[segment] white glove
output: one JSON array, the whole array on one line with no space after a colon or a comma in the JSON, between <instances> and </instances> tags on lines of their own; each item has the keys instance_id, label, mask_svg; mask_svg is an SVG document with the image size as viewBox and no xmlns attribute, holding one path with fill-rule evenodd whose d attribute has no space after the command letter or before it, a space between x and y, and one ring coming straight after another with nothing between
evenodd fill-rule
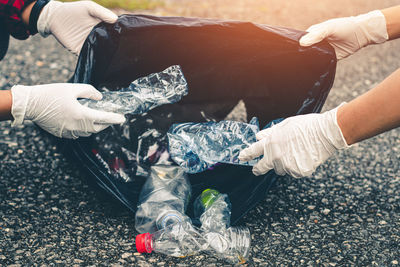
<instances>
[{"instance_id":1,"label":"white glove","mask_svg":"<svg viewBox=\"0 0 400 267\"><path fill-rule=\"evenodd\" d=\"M71 138L75 139L81 136L87 136L100 131L106 128L112 124L122 124L125 120L125 116L118 114L99 111L83 106L78 102L77 98L89 98L95 100L101 100L102 94L90 85L84 84L60 84L53 84L33 86L26 86L16 85L11 89L12 95L12 108L11 112L14 118L13 126L22 124L24 120L31 120L48 132L58 137Z\"/></svg>"},{"instance_id":2,"label":"white glove","mask_svg":"<svg viewBox=\"0 0 400 267\"><path fill-rule=\"evenodd\" d=\"M336 150L349 147L346 142L338 125L336 115L339 107L321 114L312 114L295 116L287 119L267 129L260 131L256 136L258 141L242 151L239 155L240 161L248 161L263 155L263 157L253 168L254 175L262 175L273 169L279 175L283 175L287 174L297 178L311 175L319 165L329 158Z\"/></svg>"},{"instance_id":3,"label":"white glove","mask_svg":"<svg viewBox=\"0 0 400 267\"><path fill-rule=\"evenodd\" d=\"M82 1L70 3L63 3L56 1L50 1L43 9L38 19L37 26L39 32L44 38L51 34L66 48L78 56L85 40L95 25L102 21L109 23L115 23L118 18L113 12L91 1Z\"/></svg>"},{"instance_id":4,"label":"white glove","mask_svg":"<svg viewBox=\"0 0 400 267\"><path fill-rule=\"evenodd\" d=\"M382 43L389 39L386 26L386 20L381 11L377 10L365 14L354 17L349 17L333 19L314 25L307 29L308 34L304 35L300 40L300 45L305 46L309 46L319 42L325 39L334 47L336 54L338 60L346 57L354 53L363 47L372 44Z\"/></svg>"}]
</instances>

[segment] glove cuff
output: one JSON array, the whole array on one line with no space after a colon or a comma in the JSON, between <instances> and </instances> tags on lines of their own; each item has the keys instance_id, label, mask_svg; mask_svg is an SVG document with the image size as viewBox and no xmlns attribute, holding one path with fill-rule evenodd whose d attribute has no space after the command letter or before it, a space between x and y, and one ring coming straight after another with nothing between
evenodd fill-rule
<instances>
[{"instance_id":1,"label":"glove cuff","mask_svg":"<svg viewBox=\"0 0 400 267\"><path fill-rule=\"evenodd\" d=\"M360 31L360 35L357 34L358 39L359 39L361 47L363 47L369 44L377 44L382 43L388 40L389 38L387 30L386 21L385 17L380 10L376 10L365 14L360 15L354 18L359 26Z\"/></svg>"},{"instance_id":2,"label":"glove cuff","mask_svg":"<svg viewBox=\"0 0 400 267\"><path fill-rule=\"evenodd\" d=\"M40 33L42 37L46 37L50 35L51 33L50 24L51 16L55 9L61 5L62 5L62 3L57 1L50 1L42 10L39 17L37 21L37 29L39 33Z\"/></svg>"},{"instance_id":3,"label":"glove cuff","mask_svg":"<svg viewBox=\"0 0 400 267\"><path fill-rule=\"evenodd\" d=\"M25 119L26 110L28 105L28 100L30 96L31 92L31 88L27 86L17 85L13 86L11 90L12 94L12 104L11 113L14 119L15 120L11 123L13 127L19 125L23 124L23 123Z\"/></svg>"},{"instance_id":4,"label":"glove cuff","mask_svg":"<svg viewBox=\"0 0 400 267\"><path fill-rule=\"evenodd\" d=\"M339 108L348 103L344 102L339 105L339 106L332 110L327 112L328 119L329 123L328 134L328 138L333 146L338 150L341 149L345 149L350 147L347 143L339 126L337 120L337 113Z\"/></svg>"}]
</instances>

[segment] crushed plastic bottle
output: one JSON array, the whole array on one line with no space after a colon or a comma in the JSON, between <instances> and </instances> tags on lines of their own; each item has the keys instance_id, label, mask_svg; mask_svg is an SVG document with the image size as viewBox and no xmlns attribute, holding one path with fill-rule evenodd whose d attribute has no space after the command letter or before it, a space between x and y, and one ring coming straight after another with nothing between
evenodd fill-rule
<instances>
[{"instance_id":1,"label":"crushed plastic bottle","mask_svg":"<svg viewBox=\"0 0 400 267\"><path fill-rule=\"evenodd\" d=\"M248 228L238 227L230 227L230 203L226 194L221 194L215 190L208 189L203 192L200 197L196 199L197 213L202 212L200 218L202 225L200 229L192 225L190 218L175 210L171 210L165 209L165 205L156 206L156 203L151 203L153 208L151 212L156 225L159 230L151 234L151 232L143 233L136 237L136 247L138 252L143 253L159 252L171 256L187 256L196 254L202 251L232 263L244 263L248 256L250 248L250 232ZM160 207L166 211L159 213ZM155 183L159 182L156 178ZM149 186L154 188L157 186ZM156 184L152 181L151 184Z\"/></svg>"},{"instance_id":2,"label":"crushed plastic bottle","mask_svg":"<svg viewBox=\"0 0 400 267\"><path fill-rule=\"evenodd\" d=\"M141 234L137 235L135 243L138 252L143 253L159 252L166 255L179 257L193 255L203 251L233 263L243 263L248 256L250 244L250 231L246 228L238 228L230 227L230 203L226 194L221 194L217 191L209 189L204 191L195 201L196 205L195 212L201 213L200 218L202 225L200 229L192 225L191 219L184 214L191 192L191 188L185 174L181 168L176 166L152 166L151 173L143 187L141 192L135 220L135 227Z\"/></svg>"},{"instance_id":3,"label":"crushed plastic bottle","mask_svg":"<svg viewBox=\"0 0 400 267\"><path fill-rule=\"evenodd\" d=\"M137 231L143 233L136 236L136 247L139 253L145 253L157 252L172 256L185 256L192 255L204 250L209 247L203 233L197 228L193 226L189 217L184 214L188 202L191 194L191 186L183 170L177 166L152 166L150 174L140 193L138 209L136 213L135 224Z\"/></svg>"},{"instance_id":4,"label":"crushed plastic bottle","mask_svg":"<svg viewBox=\"0 0 400 267\"><path fill-rule=\"evenodd\" d=\"M242 227L230 227L231 205L228 196L213 189L205 189L202 193L194 202L194 209L195 217L200 219L201 225L201 230L205 233L204 236L210 246L215 252L217 257L222 258L231 263L244 263L249 255L251 240L250 232L248 228Z\"/></svg>"},{"instance_id":5,"label":"crushed plastic bottle","mask_svg":"<svg viewBox=\"0 0 400 267\"><path fill-rule=\"evenodd\" d=\"M186 220L185 221L169 225L162 229L151 234L149 233L137 234L135 242L138 253L149 253L156 252L171 256L180 257L193 255L206 250L210 247L201 231L192 225L190 221Z\"/></svg>"},{"instance_id":6,"label":"crushed plastic bottle","mask_svg":"<svg viewBox=\"0 0 400 267\"><path fill-rule=\"evenodd\" d=\"M247 260L249 255L251 243L251 237L249 229L246 227L231 227L222 232L205 232L204 237L206 241L209 246L208 251L213 255L226 261L233 264L244 264Z\"/></svg>"},{"instance_id":7,"label":"crushed plastic bottle","mask_svg":"<svg viewBox=\"0 0 400 267\"><path fill-rule=\"evenodd\" d=\"M235 228L231 227L222 233L206 232L193 226L188 220L183 222L169 225L163 229L153 233L145 233L137 235L135 240L136 248L139 253L150 253L155 252L164 254L170 256L181 257L194 255L203 252L235 264L240 263L245 263L247 257L249 253L250 243L250 233L248 229L239 227Z\"/></svg>"},{"instance_id":8,"label":"crushed plastic bottle","mask_svg":"<svg viewBox=\"0 0 400 267\"><path fill-rule=\"evenodd\" d=\"M183 170L177 166L166 166L160 165L158 166L153 166L151 169L150 175L143 186L139 198L138 207L135 219L135 227L138 232L143 233L147 232L152 233L162 229L172 224L185 222L189 223L192 221L184 214L191 194L191 186Z\"/></svg>"},{"instance_id":9,"label":"crushed plastic bottle","mask_svg":"<svg viewBox=\"0 0 400 267\"><path fill-rule=\"evenodd\" d=\"M158 106L177 102L188 93L187 82L179 65L174 65L161 72L151 74L145 77L140 78L132 82L128 88L125 88L118 91L109 91L103 92L103 98L99 101L88 99L80 99L79 102L83 105L95 109L109 112L113 112L123 114L142 114Z\"/></svg>"},{"instance_id":10,"label":"crushed plastic bottle","mask_svg":"<svg viewBox=\"0 0 400 267\"><path fill-rule=\"evenodd\" d=\"M206 189L198 196L194 202L194 217L200 221L201 227L204 231L217 232L223 231L230 227L231 208L231 204L227 195L226 194L222 194L216 190L212 189Z\"/></svg>"},{"instance_id":11,"label":"crushed plastic bottle","mask_svg":"<svg viewBox=\"0 0 400 267\"><path fill-rule=\"evenodd\" d=\"M243 162L239 161L238 156L241 150L256 142L256 133L260 130L257 118L254 117L249 123L233 121L210 122L202 123L189 123L173 124L168 132L169 153L174 161L188 173L198 173L208 169L217 163L224 163L240 165L253 165L257 163L259 159L255 159L248 162Z\"/></svg>"}]
</instances>

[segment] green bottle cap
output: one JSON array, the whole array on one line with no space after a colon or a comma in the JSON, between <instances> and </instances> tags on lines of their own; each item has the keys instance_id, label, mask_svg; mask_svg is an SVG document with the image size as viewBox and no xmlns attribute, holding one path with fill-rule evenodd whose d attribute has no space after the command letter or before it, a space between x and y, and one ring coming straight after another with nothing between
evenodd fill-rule
<instances>
[{"instance_id":1,"label":"green bottle cap","mask_svg":"<svg viewBox=\"0 0 400 267\"><path fill-rule=\"evenodd\" d=\"M207 189L203 191L200 198L201 200L201 202L205 210L209 208L215 201L220 194L220 192L214 189Z\"/></svg>"}]
</instances>

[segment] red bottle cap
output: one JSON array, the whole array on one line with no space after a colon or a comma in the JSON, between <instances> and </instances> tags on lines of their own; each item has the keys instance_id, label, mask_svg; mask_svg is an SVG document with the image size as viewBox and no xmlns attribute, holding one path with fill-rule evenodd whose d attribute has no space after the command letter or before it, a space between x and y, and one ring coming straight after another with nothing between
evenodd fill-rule
<instances>
[{"instance_id":1,"label":"red bottle cap","mask_svg":"<svg viewBox=\"0 0 400 267\"><path fill-rule=\"evenodd\" d=\"M136 236L136 240L135 240L137 251L140 253L150 253L152 252L151 241L151 237L150 233L143 233L145 234L140 234ZM148 246L146 246L146 243L148 243Z\"/></svg>"}]
</instances>

